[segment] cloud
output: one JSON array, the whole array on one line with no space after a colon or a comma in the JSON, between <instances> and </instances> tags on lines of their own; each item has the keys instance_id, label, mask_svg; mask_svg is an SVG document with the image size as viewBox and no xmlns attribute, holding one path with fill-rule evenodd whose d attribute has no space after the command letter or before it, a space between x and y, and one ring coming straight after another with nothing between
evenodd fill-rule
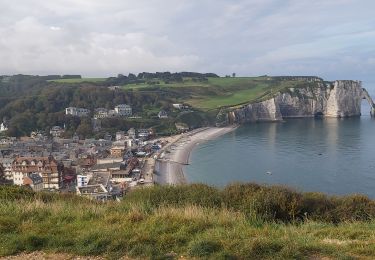
<instances>
[{"instance_id":1,"label":"cloud","mask_svg":"<svg viewBox=\"0 0 375 260\"><path fill-rule=\"evenodd\" d=\"M175 71L189 70L215 72L224 75L235 71L237 75L278 74L315 74L331 79L336 77L361 78L370 78L375 67L373 60L375 56L374 34L375 20L372 13L375 8L375 1L363 0L360 5L356 0L318 0L314 1L300 0L209 0L195 1L181 0L177 1L167 0L89 0L56 0L52 1L36 0L21 0L11 2L0 0L0 34L0 60L0 72L5 73L79 73L89 76L107 76L119 73L168 70Z\"/></svg>"}]
</instances>

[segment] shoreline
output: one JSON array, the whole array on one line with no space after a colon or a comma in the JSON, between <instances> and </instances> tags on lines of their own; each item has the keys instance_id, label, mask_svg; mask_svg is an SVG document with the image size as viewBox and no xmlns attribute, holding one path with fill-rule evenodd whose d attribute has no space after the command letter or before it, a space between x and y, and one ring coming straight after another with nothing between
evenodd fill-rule
<instances>
[{"instance_id":1,"label":"shoreline","mask_svg":"<svg viewBox=\"0 0 375 260\"><path fill-rule=\"evenodd\" d=\"M178 185L187 183L186 177L183 169L185 165L189 164L190 155L195 146L206 141L213 140L238 128L238 126L230 126L228 127L212 127L200 128L180 135L180 137L169 145L167 149L163 152L155 162L154 183L165 185Z\"/></svg>"}]
</instances>

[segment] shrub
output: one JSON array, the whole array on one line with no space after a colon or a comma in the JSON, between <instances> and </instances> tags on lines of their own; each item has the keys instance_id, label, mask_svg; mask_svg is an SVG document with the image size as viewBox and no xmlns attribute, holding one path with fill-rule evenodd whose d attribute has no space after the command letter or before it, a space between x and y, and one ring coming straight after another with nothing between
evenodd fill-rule
<instances>
[{"instance_id":1,"label":"shrub","mask_svg":"<svg viewBox=\"0 0 375 260\"><path fill-rule=\"evenodd\" d=\"M9 201L23 199L33 199L35 195L35 192L34 192L30 189L22 187L16 186L1 186L0 184L0 200L4 200Z\"/></svg>"}]
</instances>

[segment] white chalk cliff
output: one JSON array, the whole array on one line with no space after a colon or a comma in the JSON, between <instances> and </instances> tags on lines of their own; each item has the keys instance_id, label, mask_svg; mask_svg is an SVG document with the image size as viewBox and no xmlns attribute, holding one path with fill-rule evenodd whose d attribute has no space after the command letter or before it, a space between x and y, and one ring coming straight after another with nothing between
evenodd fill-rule
<instances>
[{"instance_id":1,"label":"white chalk cliff","mask_svg":"<svg viewBox=\"0 0 375 260\"><path fill-rule=\"evenodd\" d=\"M374 104L366 90L362 88L360 81L336 81L332 84L326 84L323 82L318 82L316 86L312 86L295 88L290 88L265 101L249 104L237 109L230 111L227 116L227 123L239 123L263 121L278 121L284 118L324 116L329 117L352 117L361 115L361 102L364 97L369 101L371 108Z\"/></svg>"}]
</instances>

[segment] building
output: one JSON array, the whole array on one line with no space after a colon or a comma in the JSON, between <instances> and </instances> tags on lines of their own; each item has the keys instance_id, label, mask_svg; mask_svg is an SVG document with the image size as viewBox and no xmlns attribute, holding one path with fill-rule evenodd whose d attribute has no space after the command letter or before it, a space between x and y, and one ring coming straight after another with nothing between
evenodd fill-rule
<instances>
[{"instance_id":1,"label":"building","mask_svg":"<svg viewBox=\"0 0 375 260\"><path fill-rule=\"evenodd\" d=\"M136 130L134 128L130 128L127 132L127 133L129 137L129 138L134 139L136 138Z\"/></svg>"},{"instance_id":2,"label":"building","mask_svg":"<svg viewBox=\"0 0 375 260\"><path fill-rule=\"evenodd\" d=\"M23 179L23 185L25 186L29 186L32 190L36 192L41 191L42 191L44 187L43 183L43 179L38 174L34 173L27 176L26 175Z\"/></svg>"},{"instance_id":3,"label":"building","mask_svg":"<svg viewBox=\"0 0 375 260\"><path fill-rule=\"evenodd\" d=\"M12 175L14 184L19 186L23 185L23 181L24 177L28 177L33 174L37 174L43 178L43 185L44 189L60 189L62 185L63 176L62 176L64 168L63 164L58 162L51 156L49 157L18 157L13 161L12 168Z\"/></svg>"},{"instance_id":4,"label":"building","mask_svg":"<svg viewBox=\"0 0 375 260\"><path fill-rule=\"evenodd\" d=\"M77 187L85 187L87 186L89 181L89 177L85 175L77 175Z\"/></svg>"},{"instance_id":5,"label":"building","mask_svg":"<svg viewBox=\"0 0 375 260\"><path fill-rule=\"evenodd\" d=\"M121 158L123 157L126 151L126 147L124 145L120 146L116 145L117 146L113 146L110 150L111 155L112 157Z\"/></svg>"},{"instance_id":6,"label":"building","mask_svg":"<svg viewBox=\"0 0 375 260\"><path fill-rule=\"evenodd\" d=\"M109 115L109 110L105 108L97 108L95 111L94 119L95 118L107 118Z\"/></svg>"},{"instance_id":7,"label":"building","mask_svg":"<svg viewBox=\"0 0 375 260\"><path fill-rule=\"evenodd\" d=\"M181 110L186 109L190 108L189 107L188 105L180 104L172 104L173 108Z\"/></svg>"},{"instance_id":8,"label":"building","mask_svg":"<svg viewBox=\"0 0 375 260\"><path fill-rule=\"evenodd\" d=\"M180 132L185 132L189 130L189 126L187 124L183 123L175 123L176 129Z\"/></svg>"},{"instance_id":9,"label":"building","mask_svg":"<svg viewBox=\"0 0 375 260\"><path fill-rule=\"evenodd\" d=\"M152 129L138 129L138 137L140 138L144 138L146 139L153 135L154 133Z\"/></svg>"},{"instance_id":10,"label":"building","mask_svg":"<svg viewBox=\"0 0 375 260\"><path fill-rule=\"evenodd\" d=\"M69 115L81 117L88 116L90 112L90 110L84 108L68 107L65 112L66 112L66 115Z\"/></svg>"},{"instance_id":11,"label":"building","mask_svg":"<svg viewBox=\"0 0 375 260\"><path fill-rule=\"evenodd\" d=\"M64 133L64 129L62 127L58 126L55 126L51 128L50 133L53 137L59 137Z\"/></svg>"},{"instance_id":12,"label":"building","mask_svg":"<svg viewBox=\"0 0 375 260\"><path fill-rule=\"evenodd\" d=\"M3 132L8 130L8 125L4 122L0 124L0 132Z\"/></svg>"},{"instance_id":13,"label":"building","mask_svg":"<svg viewBox=\"0 0 375 260\"><path fill-rule=\"evenodd\" d=\"M119 116L131 116L132 114L132 110L131 106L124 104L119 104L121 105L117 105L114 110L115 110L116 114Z\"/></svg>"},{"instance_id":14,"label":"building","mask_svg":"<svg viewBox=\"0 0 375 260\"><path fill-rule=\"evenodd\" d=\"M77 195L78 195L90 198L91 199L102 201L108 200L110 197L108 190L101 184L96 184L98 185L89 185L81 187L76 187L76 191Z\"/></svg>"},{"instance_id":15,"label":"building","mask_svg":"<svg viewBox=\"0 0 375 260\"><path fill-rule=\"evenodd\" d=\"M116 133L115 137L116 141L124 140L126 136L126 135L124 131L120 131L116 132Z\"/></svg>"},{"instance_id":16,"label":"building","mask_svg":"<svg viewBox=\"0 0 375 260\"><path fill-rule=\"evenodd\" d=\"M12 169L13 159L11 158L0 158L0 164L3 168L4 175L5 179L9 181L13 180L12 173Z\"/></svg>"},{"instance_id":17,"label":"building","mask_svg":"<svg viewBox=\"0 0 375 260\"><path fill-rule=\"evenodd\" d=\"M158 117L161 118L168 118L168 115L166 111L162 110L158 113Z\"/></svg>"}]
</instances>

